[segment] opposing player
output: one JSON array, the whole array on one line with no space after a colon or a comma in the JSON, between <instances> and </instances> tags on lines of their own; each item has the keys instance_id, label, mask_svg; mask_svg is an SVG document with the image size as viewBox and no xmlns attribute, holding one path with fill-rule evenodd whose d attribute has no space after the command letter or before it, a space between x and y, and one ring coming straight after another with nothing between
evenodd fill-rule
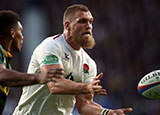
<instances>
[{"instance_id":1,"label":"opposing player","mask_svg":"<svg viewBox=\"0 0 160 115\"><path fill-rule=\"evenodd\" d=\"M63 95L66 94L72 94L73 92L81 90L81 87L77 88L76 84L92 82L99 79L103 74L99 74L96 78L97 70L95 61L82 49L87 48L91 49L94 47L95 43L92 33L92 29L93 17L91 13L87 7L81 4L77 4L68 7L64 14L63 22L64 30L63 34L52 36L46 39L34 50L30 64L28 70L29 73L33 73L37 71L45 72L49 69L60 68L64 69L65 73L65 78L71 80L66 80L62 79L58 82L49 82L48 85L37 85L25 87L23 89L23 93L21 97L18 105L15 110L13 114L16 115L72 115L72 111L76 102L77 106L78 112L83 115L124 115L124 114L132 111L132 108L120 109L110 110L104 108L95 102L93 100L94 92L89 94L69 95ZM100 94L105 94L105 90L101 89ZM99 81L94 83L98 85ZM78 82L74 84L72 81Z\"/></svg>"},{"instance_id":2,"label":"opposing player","mask_svg":"<svg viewBox=\"0 0 160 115\"><path fill-rule=\"evenodd\" d=\"M0 11L0 115L2 114L5 104L7 96L9 92L9 90L8 86L16 87L19 86L30 85L40 83L45 83L49 81L54 80L53 77L59 78L63 77L64 71L63 73L63 69L56 69L48 71L43 72L45 73L39 74L28 74L19 72L12 70L11 69L10 60L12 57L11 52L17 52L21 51L21 49L23 41L23 37L22 32L23 28L20 22L20 19L18 14L12 11L4 10L2 11Z\"/></svg>"}]
</instances>

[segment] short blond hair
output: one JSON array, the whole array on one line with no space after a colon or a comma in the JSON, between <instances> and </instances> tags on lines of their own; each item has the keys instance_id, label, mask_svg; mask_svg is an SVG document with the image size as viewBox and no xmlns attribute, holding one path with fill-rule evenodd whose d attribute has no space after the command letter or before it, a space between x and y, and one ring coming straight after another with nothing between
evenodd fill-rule
<instances>
[{"instance_id":1,"label":"short blond hair","mask_svg":"<svg viewBox=\"0 0 160 115\"><path fill-rule=\"evenodd\" d=\"M67 8L65 12L64 13L63 18L63 22L68 21L72 21L74 17L75 12L80 11L88 12L89 10L87 6L80 4L75 4L73 5L72 5L68 7Z\"/></svg>"}]
</instances>

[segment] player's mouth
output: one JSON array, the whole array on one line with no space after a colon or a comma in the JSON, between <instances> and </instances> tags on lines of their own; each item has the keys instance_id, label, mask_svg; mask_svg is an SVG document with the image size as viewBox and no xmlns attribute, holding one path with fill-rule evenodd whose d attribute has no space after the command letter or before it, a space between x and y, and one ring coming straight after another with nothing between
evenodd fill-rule
<instances>
[{"instance_id":1,"label":"player's mouth","mask_svg":"<svg viewBox=\"0 0 160 115\"><path fill-rule=\"evenodd\" d=\"M91 33L89 32L84 32L83 35L91 35Z\"/></svg>"}]
</instances>

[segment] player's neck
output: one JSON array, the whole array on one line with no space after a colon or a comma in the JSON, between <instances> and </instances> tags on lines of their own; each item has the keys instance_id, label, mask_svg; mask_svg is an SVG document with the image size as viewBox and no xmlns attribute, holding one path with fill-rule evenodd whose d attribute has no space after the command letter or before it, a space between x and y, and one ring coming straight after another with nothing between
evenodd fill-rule
<instances>
[{"instance_id":1,"label":"player's neck","mask_svg":"<svg viewBox=\"0 0 160 115\"><path fill-rule=\"evenodd\" d=\"M75 42L74 41L71 37L67 36L68 35L64 33L64 36L67 42L72 48L76 50L80 50L81 46Z\"/></svg>"}]
</instances>

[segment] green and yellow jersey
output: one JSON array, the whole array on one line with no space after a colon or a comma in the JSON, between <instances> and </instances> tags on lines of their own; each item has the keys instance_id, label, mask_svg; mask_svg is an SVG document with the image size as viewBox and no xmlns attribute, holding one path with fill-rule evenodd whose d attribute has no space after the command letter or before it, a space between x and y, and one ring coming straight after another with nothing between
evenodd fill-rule
<instances>
[{"instance_id":1,"label":"green and yellow jersey","mask_svg":"<svg viewBox=\"0 0 160 115\"><path fill-rule=\"evenodd\" d=\"M3 49L1 45L0 46L0 64L4 64L7 69L11 69L11 66L9 62L12 57L12 55L8 52ZM2 110L3 111L6 100L6 98L9 92L9 88L6 86L4 86L0 85L0 114L2 114Z\"/></svg>"}]
</instances>

